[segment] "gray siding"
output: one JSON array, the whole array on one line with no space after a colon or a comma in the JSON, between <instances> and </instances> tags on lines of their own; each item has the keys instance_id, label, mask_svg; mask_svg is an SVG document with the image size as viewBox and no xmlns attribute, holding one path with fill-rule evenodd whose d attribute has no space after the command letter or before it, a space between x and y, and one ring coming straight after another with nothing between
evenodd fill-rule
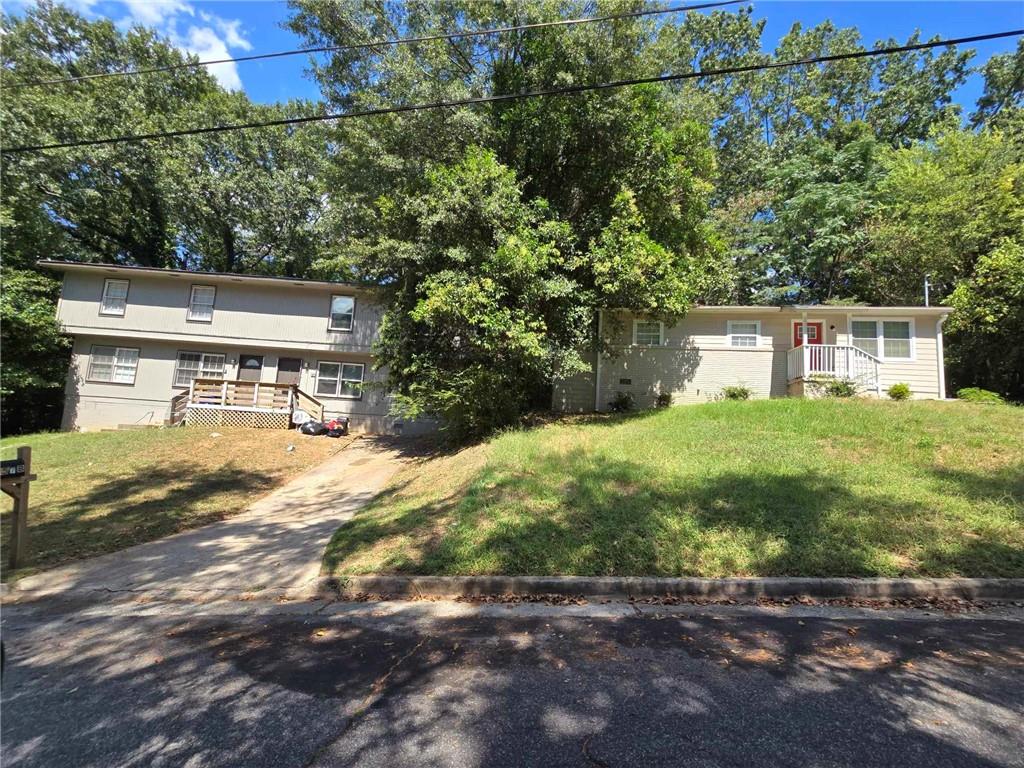
<instances>
[{"instance_id":1,"label":"gray siding","mask_svg":"<svg viewBox=\"0 0 1024 768\"><path fill-rule=\"evenodd\" d=\"M216 352L227 356L227 378L236 377L239 354L253 351L244 345L183 345L158 341L113 340L108 337L78 336L75 340L67 384L63 429L96 430L130 424L160 424L168 417L170 398L180 390L172 385L178 351ZM387 432L398 431L401 420L388 416L391 400L379 385L383 382L383 373L372 371L372 358L367 354L322 352L300 355L292 350L260 350L265 359L261 381L275 382L278 357L303 357L300 388L323 402L326 416L350 416L354 431ZM139 348L140 355L134 384L117 384L91 381L87 379L91 351L94 345L115 345ZM360 400L329 398L316 394L317 361L335 361L365 364L365 390ZM405 432L418 430L423 425L404 425Z\"/></svg>"},{"instance_id":2,"label":"gray siding","mask_svg":"<svg viewBox=\"0 0 1024 768\"><path fill-rule=\"evenodd\" d=\"M225 343L244 339L255 348L283 347L328 351L369 351L377 332L381 312L371 293L338 287L308 285L300 287L276 281L271 284L233 283L230 279L204 280L202 276L190 277L131 275L126 310L123 317L102 315L98 312L105 278L123 279L125 275L116 273L69 271L65 275L58 316L68 332L168 340ZM212 323L196 322L187 319L189 297L192 285L214 285L217 290ZM354 324L351 332L328 331L328 317L332 295L354 295L356 300Z\"/></svg>"},{"instance_id":3,"label":"gray siding","mask_svg":"<svg viewBox=\"0 0 1024 768\"><path fill-rule=\"evenodd\" d=\"M594 365L595 357L594 353L589 353L583 356L590 366L589 370L564 379L556 380L553 386L553 409L558 412L567 413L581 413L593 411L595 403L594 380Z\"/></svg>"}]
</instances>

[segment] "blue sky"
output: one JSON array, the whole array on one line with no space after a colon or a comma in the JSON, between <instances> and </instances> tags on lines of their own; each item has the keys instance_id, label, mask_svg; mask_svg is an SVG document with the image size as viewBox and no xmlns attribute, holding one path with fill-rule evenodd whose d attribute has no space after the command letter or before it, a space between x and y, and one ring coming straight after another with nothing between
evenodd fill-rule
<instances>
[{"instance_id":1,"label":"blue sky","mask_svg":"<svg viewBox=\"0 0 1024 768\"><path fill-rule=\"evenodd\" d=\"M281 26L289 15L285 0L67 0L68 4L93 17L106 16L124 25L138 23L158 29L177 45L206 59L276 51L301 47L301 40ZM1001 0L994 2L886 2L882 0L839 0L808 2L801 0L764 0L753 3L755 17L767 19L764 43L769 48L797 22L811 27L829 18L839 26L857 26L868 44L891 37L903 41L917 28L924 36L959 37L1024 27L1024 3L1020 0ZM267 60L214 67L214 73L227 88L242 88L255 100L267 102L297 98L317 99L319 93L316 85L303 75L307 62L304 56ZM996 53L1012 51L1017 41L1011 38L976 45L975 66ZM981 91L981 76L975 75L956 93L956 99L969 112ZM684 0L672 0L671 4L683 4Z\"/></svg>"}]
</instances>

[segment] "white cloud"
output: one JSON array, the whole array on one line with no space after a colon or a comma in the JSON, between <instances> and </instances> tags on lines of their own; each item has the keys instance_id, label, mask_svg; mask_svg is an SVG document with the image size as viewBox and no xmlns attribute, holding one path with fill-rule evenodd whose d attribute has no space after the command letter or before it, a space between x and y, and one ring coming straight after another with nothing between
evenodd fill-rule
<instances>
[{"instance_id":1,"label":"white cloud","mask_svg":"<svg viewBox=\"0 0 1024 768\"><path fill-rule=\"evenodd\" d=\"M245 51L251 51L252 47L251 43L242 36L240 30L242 21L238 19L228 20L201 10L200 15L201 19L209 24L211 23L221 32L228 47L241 49Z\"/></svg>"},{"instance_id":2,"label":"white cloud","mask_svg":"<svg viewBox=\"0 0 1024 768\"><path fill-rule=\"evenodd\" d=\"M90 14L90 13L99 0L64 0L64 4L66 5L76 12L86 15Z\"/></svg>"},{"instance_id":3,"label":"white cloud","mask_svg":"<svg viewBox=\"0 0 1024 768\"><path fill-rule=\"evenodd\" d=\"M190 4L181 0L122 0L132 22L147 26L158 28L169 21L173 23L174 19L181 14L195 16L195 10Z\"/></svg>"},{"instance_id":4,"label":"white cloud","mask_svg":"<svg viewBox=\"0 0 1024 768\"><path fill-rule=\"evenodd\" d=\"M228 48L228 42L219 36L215 30L209 27L202 27L190 26L186 38L172 37L172 41L180 48L197 56L201 60L229 58L231 54ZM240 90L243 86L234 62L207 66L208 71L226 88L230 90ZM249 51L251 45L243 49Z\"/></svg>"},{"instance_id":5,"label":"white cloud","mask_svg":"<svg viewBox=\"0 0 1024 768\"><path fill-rule=\"evenodd\" d=\"M117 22L122 28L136 25L150 27L169 39L174 46L203 60L231 58L235 51L251 51L253 46L244 36L241 20L224 18L212 13L200 10L184 0L118 0L128 14ZM228 62L207 67L208 71L227 89L240 91L243 87L236 63ZM97 6L100 0L63 0L77 4L78 10L88 16L106 15ZM181 33L179 26L186 29Z\"/></svg>"}]
</instances>

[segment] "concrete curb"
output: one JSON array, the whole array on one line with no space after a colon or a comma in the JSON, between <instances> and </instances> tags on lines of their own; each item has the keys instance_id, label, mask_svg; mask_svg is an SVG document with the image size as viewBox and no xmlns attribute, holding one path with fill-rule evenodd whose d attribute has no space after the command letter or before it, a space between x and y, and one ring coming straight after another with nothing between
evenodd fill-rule
<instances>
[{"instance_id":1,"label":"concrete curb","mask_svg":"<svg viewBox=\"0 0 1024 768\"><path fill-rule=\"evenodd\" d=\"M811 598L908 599L957 598L968 600L1024 600L1024 579L979 579L971 578L931 579L777 577L705 579L700 578L480 576L457 577L380 575L375 576L325 577L320 579L318 589L319 595L348 596L363 594L402 597L433 597L442 598L482 596L552 594L575 596L615 598L666 597L706 599Z\"/></svg>"}]
</instances>

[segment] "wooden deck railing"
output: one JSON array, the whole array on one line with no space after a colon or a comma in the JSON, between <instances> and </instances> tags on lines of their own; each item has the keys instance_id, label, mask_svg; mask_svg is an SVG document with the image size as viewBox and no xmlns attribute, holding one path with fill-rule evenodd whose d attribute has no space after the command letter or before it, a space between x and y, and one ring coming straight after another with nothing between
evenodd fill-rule
<instances>
[{"instance_id":1,"label":"wooden deck railing","mask_svg":"<svg viewBox=\"0 0 1024 768\"><path fill-rule=\"evenodd\" d=\"M168 417L166 424L169 426L175 426L181 423L185 415L189 401L190 391L185 389L172 396L169 406Z\"/></svg>"},{"instance_id":2,"label":"wooden deck railing","mask_svg":"<svg viewBox=\"0 0 1024 768\"><path fill-rule=\"evenodd\" d=\"M305 411L316 420L323 420L324 406L318 399L304 392L295 385L278 383L202 378L195 378L188 390L172 399L172 414L177 398L184 397L180 405L183 413L187 406L255 411L265 411L290 414L297 408Z\"/></svg>"},{"instance_id":3,"label":"wooden deck railing","mask_svg":"<svg viewBox=\"0 0 1024 768\"><path fill-rule=\"evenodd\" d=\"M324 408L322 402L310 395L295 387L295 407L299 408L309 413L312 418L318 421L322 421Z\"/></svg>"},{"instance_id":4,"label":"wooden deck railing","mask_svg":"<svg viewBox=\"0 0 1024 768\"><path fill-rule=\"evenodd\" d=\"M268 410L286 412L292 411L294 400L294 386L286 384L247 381L197 378L192 383L189 393L189 404L227 408L243 408L249 410Z\"/></svg>"}]
</instances>

